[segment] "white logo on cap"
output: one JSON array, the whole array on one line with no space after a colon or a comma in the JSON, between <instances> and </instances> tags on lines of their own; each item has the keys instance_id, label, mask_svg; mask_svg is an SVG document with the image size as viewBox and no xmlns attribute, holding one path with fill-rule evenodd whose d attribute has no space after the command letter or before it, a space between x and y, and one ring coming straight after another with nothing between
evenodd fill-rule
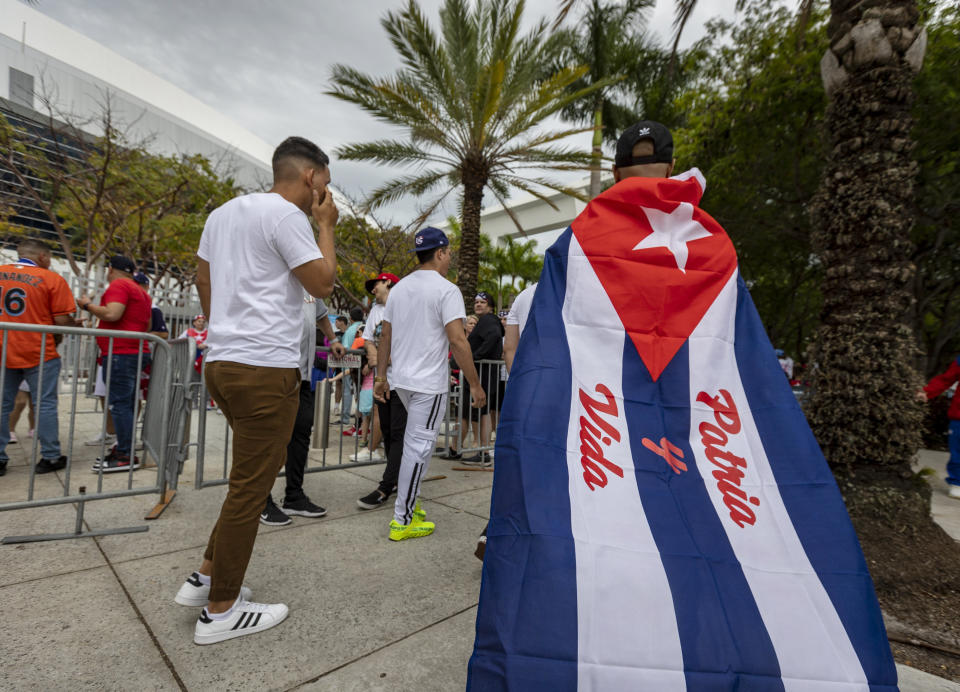
<instances>
[{"instance_id":1,"label":"white logo on cap","mask_svg":"<svg viewBox=\"0 0 960 692\"><path fill-rule=\"evenodd\" d=\"M415 241L417 245L421 245L423 242L423 236L418 236Z\"/></svg>"},{"instance_id":2,"label":"white logo on cap","mask_svg":"<svg viewBox=\"0 0 960 692\"><path fill-rule=\"evenodd\" d=\"M638 134L641 135L645 135L650 133L650 127L646 127L639 130Z\"/></svg>"}]
</instances>

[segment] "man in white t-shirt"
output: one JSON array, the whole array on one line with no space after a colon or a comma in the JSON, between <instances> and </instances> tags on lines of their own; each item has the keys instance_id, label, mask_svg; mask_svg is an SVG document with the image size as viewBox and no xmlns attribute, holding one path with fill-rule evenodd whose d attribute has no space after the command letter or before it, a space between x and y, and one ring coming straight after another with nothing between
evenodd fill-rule
<instances>
[{"instance_id":1,"label":"man in white t-shirt","mask_svg":"<svg viewBox=\"0 0 960 692\"><path fill-rule=\"evenodd\" d=\"M525 326L531 307L537 284L535 283L523 290L515 299L506 319L504 349L504 359L507 372L511 369L518 345L520 336Z\"/></svg>"},{"instance_id":2,"label":"man in white t-shirt","mask_svg":"<svg viewBox=\"0 0 960 692\"><path fill-rule=\"evenodd\" d=\"M429 535L434 529L434 524L426 521L417 501L421 482L426 473L447 404L448 381L447 354L451 349L471 387L473 406L483 406L486 396L481 387L463 325L465 314L462 296L457 287L445 278L450 266L451 255L447 236L438 229L427 226L415 235L415 248L420 266L392 289L385 309L377 362L390 365L390 371L375 377L374 396L381 403L398 396L407 413L397 497L389 537L395 541Z\"/></svg>"},{"instance_id":3,"label":"man in white t-shirt","mask_svg":"<svg viewBox=\"0 0 960 692\"><path fill-rule=\"evenodd\" d=\"M399 277L386 271L381 273L365 282L366 291L374 296L374 302L367 315L364 332L364 339L368 347L376 348L380 338L382 321L386 303L391 288L399 282ZM390 402L383 404L379 403L373 408L370 441L367 449L356 452L351 458L355 461L384 461L384 456L379 455L378 448L383 437L383 429L390 430ZM397 445L391 457L390 452L392 439L384 439L384 451L388 461L381 486L389 488L383 493L375 492L360 499L357 504L363 509L372 509L383 503L395 487L400 464L400 452L402 448L402 442ZM401 432L394 435L394 439L402 439L402 428L405 424L405 416L400 427ZM380 422L386 418L387 426Z\"/></svg>"},{"instance_id":4,"label":"man in white t-shirt","mask_svg":"<svg viewBox=\"0 0 960 692\"><path fill-rule=\"evenodd\" d=\"M327 188L330 181L327 156L311 141L293 136L281 143L272 156L274 183L270 192L244 195L222 205L209 215L198 248L197 286L203 311L209 318L205 374L208 389L233 430L233 458L228 491L199 569L185 581L174 599L181 605L205 605L195 626L194 640L198 644L209 644L271 628L286 619L287 605L249 603L250 590L242 584L256 536L261 512L286 455L297 412L301 378L299 369L303 290L320 299L332 293L336 270L334 230L339 213ZM315 238L308 214L315 220L319 233Z\"/></svg>"}]
</instances>

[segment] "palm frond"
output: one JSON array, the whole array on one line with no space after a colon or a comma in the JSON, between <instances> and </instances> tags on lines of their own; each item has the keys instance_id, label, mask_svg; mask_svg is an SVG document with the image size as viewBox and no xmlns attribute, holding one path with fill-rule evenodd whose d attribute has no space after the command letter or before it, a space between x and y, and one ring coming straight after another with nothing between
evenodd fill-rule
<instances>
[{"instance_id":1,"label":"palm frond","mask_svg":"<svg viewBox=\"0 0 960 692\"><path fill-rule=\"evenodd\" d=\"M455 159L433 153L427 149L410 144L391 140L379 140L377 141L346 145L335 149L336 155L342 159L351 160L370 161L389 165L406 164L441 163L454 168L458 163Z\"/></svg>"},{"instance_id":2,"label":"palm frond","mask_svg":"<svg viewBox=\"0 0 960 692\"><path fill-rule=\"evenodd\" d=\"M428 192L443 182L449 175L449 171L429 171L418 174L400 177L386 183L373 191L365 201L371 210L397 200L406 195L418 196Z\"/></svg>"}]
</instances>

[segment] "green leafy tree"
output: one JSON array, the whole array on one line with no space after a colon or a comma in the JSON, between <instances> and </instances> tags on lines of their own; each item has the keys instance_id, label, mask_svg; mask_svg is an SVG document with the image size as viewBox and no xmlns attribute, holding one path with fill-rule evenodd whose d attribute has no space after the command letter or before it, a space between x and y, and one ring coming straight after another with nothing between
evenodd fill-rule
<instances>
[{"instance_id":1,"label":"green leafy tree","mask_svg":"<svg viewBox=\"0 0 960 692\"><path fill-rule=\"evenodd\" d=\"M136 259L158 279L170 271L190 281L195 263L194 251L208 213L241 191L231 178L220 175L203 156L171 157L149 153L150 140L132 141L120 123L115 122L107 96L97 126L102 135L89 135L85 124L49 112L47 120L16 127L0 116L0 164L13 184L0 190L0 206L7 212L0 220L0 232L16 235L33 234L37 230L17 222L22 213L40 216L52 229L57 243L76 276L88 275L94 262L110 253L122 252Z\"/></svg>"},{"instance_id":2,"label":"green leafy tree","mask_svg":"<svg viewBox=\"0 0 960 692\"><path fill-rule=\"evenodd\" d=\"M334 294L331 300L334 308L341 310L354 305L361 305L368 296L365 286L367 280L383 272L390 272L401 278L415 268L416 256L408 251L412 245L413 227L405 228L384 222L375 214L363 211L362 205L341 192L337 199L343 211L337 226L337 248L338 270Z\"/></svg>"},{"instance_id":3,"label":"green leafy tree","mask_svg":"<svg viewBox=\"0 0 960 692\"><path fill-rule=\"evenodd\" d=\"M924 67L915 84L916 94L914 136L917 142L916 157L920 167L917 183L917 219L912 235L914 246L913 261L918 270L912 288L916 302L912 315L915 332L924 352L917 368L928 378L944 369L948 361L960 351L960 196L960 163L957 158L960 147L960 127L944 127L943 123L960 123L960 92L956 77L960 64L960 8L942 2L927 22L929 37Z\"/></svg>"},{"instance_id":4,"label":"green leafy tree","mask_svg":"<svg viewBox=\"0 0 960 692\"><path fill-rule=\"evenodd\" d=\"M503 204L512 189L521 189L546 202L543 188L581 197L575 190L542 175L542 171L586 169L590 156L557 143L581 128L544 129L541 124L567 106L604 85L601 81L574 93L567 88L586 73L586 67L566 67L542 79L542 73L548 57L545 47L549 26L541 20L528 33L521 33L524 0L445 0L440 12L440 31L437 35L415 1L411 0L402 11L388 13L381 22L404 66L391 77L374 77L344 65L333 66L331 95L359 106L378 119L405 129L408 139L382 140L347 145L336 152L345 159L415 167L418 171L391 181L373 191L368 201L373 208L407 195L419 196L436 195L425 203L420 219L425 219L454 191L460 191L462 234L458 260L458 280L466 304L471 304L476 290L479 265L480 214L485 189Z\"/></svg>"},{"instance_id":5,"label":"green leafy tree","mask_svg":"<svg viewBox=\"0 0 960 692\"><path fill-rule=\"evenodd\" d=\"M725 227L737 247L740 267L772 341L800 360L818 323L822 269L810 246L811 224L806 210L817 190L826 150L822 138L822 122L826 100L819 78L819 58L827 47L825 12L818 12L804 30L807 35L801 43L794 40L797 29L790 10L781 3L761 0L747 3L736 22L712 22L702 49L707 57L699 64L699 84L682 95L677 106L687 113L686 126L677 130L678 155L682 167L698 165L708 180L704 206Z\"/></svg>"}]
</instances>

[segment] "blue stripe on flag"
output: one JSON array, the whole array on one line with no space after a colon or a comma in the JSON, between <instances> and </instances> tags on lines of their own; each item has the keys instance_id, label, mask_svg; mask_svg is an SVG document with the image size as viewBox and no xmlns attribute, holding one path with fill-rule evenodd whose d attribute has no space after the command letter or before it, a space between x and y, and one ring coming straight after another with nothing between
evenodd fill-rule
<instances>
[{"instance_id":1,"label":"blue stripe on flag","mask_svg":"<svg viewBox=\"0 0 960 692\"><path fill-rule=\"evenodd\" d=\"M681 641L688 690L763 692L783 689L777 656L750 589L697 468L689 442L690 418L689 346L685 343L655 383L628 335L625 339L623 376L624 408L629 430L637 484L643 506L668 577ZM663 436L682 450L688 471L676 475L663 458L642 445L644 436L659 446Z\"/></svg>"},{"instance_id":2,"label":"blue stripe on flag","mask_svg":"<svg viewBox=\"0 0 960 692\"><path fill-rule=\"evenodd\" d=\"M469 665L467 689L475 692L493 690L561 692L577 689L577 599L575 555L571 529L566 449L571 393L571 363L562 317L566 286L566 267L571 234L569 228L546 254L544 268L513 367L498 427L495 473L474 649Z\"/></svg>"},{"instance_id":3,"label":"blue stripe on flag","mask_svg":"<svg viewBox=\"0 0 960 692\"><path fill-rule=\"evenodd\" d=\"M741 277L738 281L738 296L735 329L735 352L748 402L784 503L809 560L820 579L859 657L872 692L889 692L896 689L897 676L876 596L859 544L835 480L783 374L749 293ZM767 350L767 354L758 353L758 348Z\"/></svg>"}]
</instances>

